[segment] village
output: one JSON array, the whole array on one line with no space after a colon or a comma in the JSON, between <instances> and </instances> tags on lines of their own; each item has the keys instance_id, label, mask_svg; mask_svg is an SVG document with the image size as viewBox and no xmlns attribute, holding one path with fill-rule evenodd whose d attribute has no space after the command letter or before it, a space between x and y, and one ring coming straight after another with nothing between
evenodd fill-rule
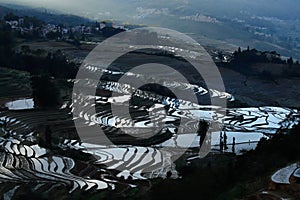
<instances>
[{"instance_id":1,"label":"village","mask_svg":"<svg viewBox=\"0 0 300 200\"><path fill-rule=\"evenodd\" d=\"M125 25L119 25L109 21L94 22L90 21L85 24L76 25L53 23L46 23L34 17L24 16L20 17L10 13L5 16L3 20L5 24L10 26L11 30L19 36L19 37L27 39L30 38L49 39L53 39L59 41L71 41L75 39L83 40L87 36L97 36L101 35L105 37L108 37L121 32L125 31L130 28Z\"/></svg>"}]
</instances>

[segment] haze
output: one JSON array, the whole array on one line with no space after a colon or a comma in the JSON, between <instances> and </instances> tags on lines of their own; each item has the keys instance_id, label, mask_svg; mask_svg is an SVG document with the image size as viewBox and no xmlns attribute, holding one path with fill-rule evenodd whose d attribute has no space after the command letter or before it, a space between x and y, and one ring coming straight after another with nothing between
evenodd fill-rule
<instances>
[{"instance_id":1,"label":"haze","mask_svg":"<svg viewBox=\"0 0 300 200\"><path fill-rule=\"evenodd\" d=\"M35 7L43 7L76 14L79 15L89 14L94 17L97 16L101 16L105 15L112 18L117 18L121 20L130 19L128 16L136 12L137 7L154 8L167 8L171 10L182 9L190 14L190 13L199 11L217 16L230 15L238 16L240 11L246 11L257 15L261 15L271 17L299 19L300 7L297 0L255 0L251 1L241 0L175 0L171 1L167 0L155 0L151 1L141 0L125 0L127 1L119 0L87 0L83 1L79 0L35 0L0 0L0 3L4 3L29 5Z\"/></svg>"}]
</instances>

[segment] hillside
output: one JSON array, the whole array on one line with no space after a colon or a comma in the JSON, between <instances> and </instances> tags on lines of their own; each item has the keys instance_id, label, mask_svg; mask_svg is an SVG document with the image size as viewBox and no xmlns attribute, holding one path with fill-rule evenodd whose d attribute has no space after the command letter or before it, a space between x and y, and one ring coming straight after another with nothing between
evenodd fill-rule
<instances>
[{"instance_id":1,"label":"hillside","mask_svg":"<svg viewBox=\"0 0 300 200\"><path fill-rule=\"evenodd\" d=\"M96 20L111 20L137 24L145 24L149 26L158 26L172 29L189 34L204 46L213 43L215 47L220 48L232 49L239 46L244 47L249 46L266 51L270 51L274 50L285 56L292 56L300 60L300 41L299 37L300 30L299 13L300 11L296 1L292 0L285 1L279 0L274 2L269 0L265 1L256 1L220 0L221 1L195 0L160 1L130 0L125 2L120 0L114 0L110 1L106 0L98 1L90 0L83 2L78 1L74 2L69 0L62 2L55 0L48 3L38 1L32 6L37 7L47 6L65 13L75 13L83 18L70 15L54 15L49 10L45 13L45 9L32 9L16 6L20 12L36 16L46 21L57 23L81 23L86 18ZM56 3L59 3L60 7L55 7ZM14 2L23 4L19 0Z\"/></svg>"},{"instance_id":2,"label":"hillside","mask_svg":"<svg viewBox=\"0 0 300 200\"><path fill-rule=\"evenodd\" d=\"M35 17L45 22L45 23L56 24L56 25L61 24L66 24L71 26L76 25L84 24L91 21L89 19L74 15L68 14L63 14L59 12L42 8L40 8L34 9L29 7L17 6L15 7L14 5L8 6L1 6L0 4L0 16L1 18L5 16L7 14L11 12L18 16L24 16Z\"/></svg>"}]
</instances>

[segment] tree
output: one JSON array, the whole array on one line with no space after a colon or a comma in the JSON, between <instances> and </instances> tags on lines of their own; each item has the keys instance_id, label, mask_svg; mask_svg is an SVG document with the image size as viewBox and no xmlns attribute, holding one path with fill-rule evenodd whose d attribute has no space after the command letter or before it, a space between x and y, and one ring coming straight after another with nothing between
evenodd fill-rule
<instances>
[{"instance_id":1,"label":"tree","mask_svg":"<svg viewBox=\"0 0 300 200\"><path fill-rule=\"evenodd\" d=\"M7 21L15 21L19 20L19 17L15 15L11 12L9 13L8 14L4 16L4 20Z\"/></svg>"},{"instance_id":2,"label":"tree","mask_svg":"<svg viewBox=\"0 0 300 200\"><path fill-rule=\"evenodd\" d=\"M287 64L292 65L294 64L293 58L291 56L288 60L287 58Z\"/></svg>"},{"instance_id":3,"label":"tree","mask_svg":"<svg viewBox=\"0 0 300 200\"><path fill-rule=\"evenodd\" d=\"M204 120L200 120L199 122L198 133L199 137L200 135L200 145L201 147L203 143L206 136L207 132L209 128L209 123Z\"/></svg>"},{"instance_id":4,"label":"tree","mask_svg":"<svg viewBox=\"0 0 300 200\"><path fill-rule=\"evenodd\" d=\"M54 82L52 81L48 75L34 76L34 74L31 78L31 84L33 91L33 96L35 104L36 105L40 107L54 107L59 105L59 99L60 95L59 90L56 86Z\"/></svg>"},{"instance_id":5,"label":"tree","mask_svg":"<svg viewBox=\"0 0 300 200\"><path fill-rule=\"evenodd\" d=\"M12 59L13 50L14 42L13 33L12 35L11 27L7 24L4 22L0 23L0 64L3 66L9 66Z\"/></svg>"}]
</instances>

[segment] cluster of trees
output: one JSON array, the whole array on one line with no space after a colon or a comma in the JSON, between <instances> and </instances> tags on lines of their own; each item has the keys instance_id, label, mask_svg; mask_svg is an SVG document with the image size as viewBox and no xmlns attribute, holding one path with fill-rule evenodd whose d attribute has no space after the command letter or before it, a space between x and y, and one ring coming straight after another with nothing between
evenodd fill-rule
<instances>
[{"instance_id":1,"label":"cluster of trees","mask_svg":"<svg viewBox=\"0 0 300 200\"><path fill-rule=\"evenodd\" d=\"M299 61L293 61L295 60L291 57L287 59L283 59L280 54L279 54L275 51L268 51L262 52L255 49L251 49L250 51L249 45L247 49L242 51L240 47L239 46L238 50L233 53L232 62L232 63L239 64L239 63L246 64L265 63L281 64L296 65L300 65Z\"/></svg>"},{"instance_id":2,"label":"cluster of trees","mask_svg":"<svg viewBox=\"0 0 300 200\"><path fill-rule=\"evenodd\" d=\"M27 46L22 46L20 50L17 50L14 48L16 44L16 39L12 32L11 27L2 21L0 24L0 66L10 68L26 71L31 73L32 78L31 83L33 90L33 95L37 105L42 107L46 107L58 105L59 101L59 89L55 85L54 79L60 78L63 79L75 78L78 68L78 66L73 63L68 61L66 56L59 50L55 52L47 52L44 50L39 49L37 50L32 50Z\"/></svg>"},{"instance_id":3,"label":"cluster of trees","mask_svg":"<svg viewBox=\"0 0 300 200\"><path fill-rule=\"evenodd\" d=\"M2 21L0 21L0 64L3 66L9 66L10 62L10 59L9 59L13 54L14 38L11 29L11 27L4 22Z\"/></svg>"},{"instance_id":4,"label":"cluster of trees","mask_svg":"<svg viewBox=\"0 0 300 200\"><path fill-rule=\"evenodd\" d=\"M59 78L69 79L70 78L75 78L78 68L74 63L68 61L67 57L63 53L60 49L54 52L47 52L43 50L39 49L34 51L29 48L29 46L22 46L20 52L14 53L10 66L13 68L27 71L34 75L45 73L52 77Z\"/></svg>"},{"instance_id":5,"label":"cluster of trees","mask_svg":"<svg viewBox=\"0 0 300 200\"><path fill-rule=\"evenodd\" d=\"M105 37L107 37L107 38L117 34L125 31L124 29L118 28L108 27L106 27L101 30L101 34Z\"/></svg>"},{"instance_id":6,"label":"cluster of trees","mask_svg":"<svg viewBox=\"0 0 300 200\"><path fill-rule=\"evenodd\" d=\"M282 59L278 53L274 51L268 52L262 52L255 49L251 49L251 51L249 47L247 49L242 51L241 48L237 48L239 49L233 53L233 57L232 58L231 63L235 64L239 64L248 65L259 63L268 63L281 64L285 64L288 62L287 61Z\"/></svg>"},{"instance_id":7,"label":"cluster of trees","mask_svg":"<svg viewBox=\"0 0 300 200\"><path fill-rule=\"evenodd\" d=\"M51 107L59 105L60 101L60 89L57 87L55 79L64 79L75 78L78 69L76 65L73 63L68 62L66 56L59 50L55 52L47 52L43 50L39 50L33 51L27 46L23 46L21 52L14 54L12 68L23 70L30 72L32 77L31 82L35 104L40 107Z\"/></svg>"},{"instance_id":8,"label":"cluster of trees","mask_svg":"<svg viewBox=\"0 0 300 200\"><path fill-rule=\"evenodd\" d=\"M59 89L53 80L47 74L44 74L40 75L32 75L31 78L31 84L33 91L33 97L35 105L41 107L54 107L60 104L60 96Z\"/></svg>"},{"instance_id":9,"label":"cluster of trees","mask_svg":"<svg viewBox=\"0 0 300 200\"><path fill-rule=\"evenodd\" d=\"M228 67L243 74L247 75L251 75L260 76L274 81L278 77L300 77L300 65L299 61L295 61L292 57L285 59L279 54L275 51L266 51L262 52L255 49L248 48L242 51L241 48L234 52L228 62L220 62L216 64L223 67ZM277 69L273 72L272 69ZM261 66L263 68L258 68Z\"/></svg>"}]
</instances>

